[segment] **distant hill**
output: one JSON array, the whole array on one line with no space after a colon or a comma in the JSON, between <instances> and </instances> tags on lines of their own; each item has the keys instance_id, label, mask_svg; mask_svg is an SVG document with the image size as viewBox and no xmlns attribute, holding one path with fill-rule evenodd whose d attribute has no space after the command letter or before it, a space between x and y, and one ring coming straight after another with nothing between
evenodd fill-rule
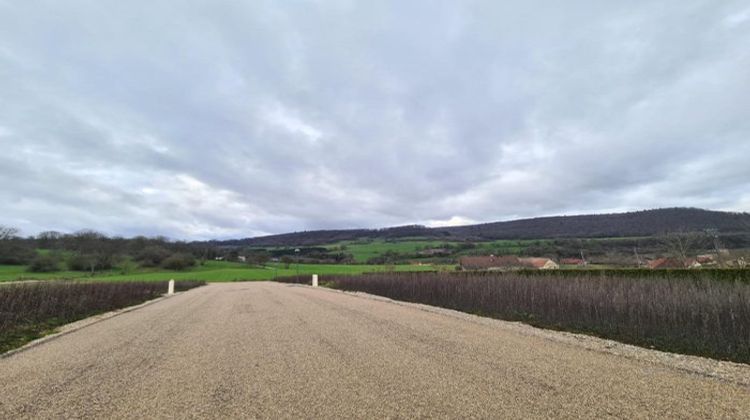
<instances>
[{"instance_id":1,"label":"distant hill","mask_svg":"<svg viewBox=\"0 0 750 420\"><path fill-rule=\"evenodd\" d=\"M625 213L609 214L547 217L446 228L445 230L456 236L485 238L490 239L526 239L572 237L608 237L649 236L671 231L684 230L688 231L708 229L717 229L720 233L750 231L750 214L714 211L691 208L669 208Z\"/></svg>"},{"instance_id":2,"label":"distant hill","mask_svg":"<svg viewBox=\"0 0 750 420\"><path fill-rule=\"evenodd\" d=\"M667 208L624 213L545 217L453 227L430 228L418 225L376 229L318 230L225 241L218 242L223 245L248 246L303 246L332 243L346 240L365 239L394 239L410 237L421 237L448 240L542 239L579 237L583 238L649 236L671 231L715 229L722 233L750 232L750 214L714 211L691 208Z\"/></svg>"}]
</instances>

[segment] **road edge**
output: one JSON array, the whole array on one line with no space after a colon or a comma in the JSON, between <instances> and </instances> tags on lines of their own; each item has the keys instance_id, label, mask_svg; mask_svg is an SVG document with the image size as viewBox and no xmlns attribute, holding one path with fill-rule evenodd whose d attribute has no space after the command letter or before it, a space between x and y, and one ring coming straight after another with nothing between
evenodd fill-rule
<instances>
[{"instance_id":1,"label":"road edge","mask_svg":"<svg viewBox=\"0 0 750 420\"><path fill-rule=\"evenodd\" d=\"M165 295L143 302L139 304L91 316L71 323L65 324L57 328L55 332L44 336L29 342L20 347L8 351L4 353L0 354L0 360L5 359L66 335L80 330L87 327L112 318L122 314L130 312L178 295L184 292L178 292L172 295Z\"/></svg>"},{"instance_id":2,"label":"road edge","mask_svg":"<svg viewBox=\"0 0 750 420\"><path fill-rule=\"evenodd\" d=\"M584 349L589 351L614 355L628 359L654 364L683 372L714 379L750 388L750 365L690 355L671 353L624 343L608 339L577 333L540 328L521 322L485 317L442 307L396 300L363 292L357 292L298 284L280 283L285 285L345 294L355 297L384 302L432 313L444 315L487 326L511 330L520 334L539 338Z\"/></svg>"}]
</instances>

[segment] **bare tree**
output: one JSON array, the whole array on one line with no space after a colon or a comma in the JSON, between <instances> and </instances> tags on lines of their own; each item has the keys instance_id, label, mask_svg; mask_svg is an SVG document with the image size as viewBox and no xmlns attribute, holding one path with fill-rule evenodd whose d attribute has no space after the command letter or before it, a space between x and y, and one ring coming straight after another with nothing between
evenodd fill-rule
<instances>
[{"instance_id":1,"label":"bare tree","mask_svg":"<svg viewBox=\"0 0 750 420\"><path fill-rule=\"evenodd\" d=\"M642 260L638 251L638 246L636 245L633 249L637 264L638 268L641 268L645 266L645 265Z\"/></svg>"},{"instance_id":2,"label":"bare tree","mask_svg":"<svg viewBox=\"0 0 750 420\"><path fill-rule=\"evenodd\" d=\"M680 230L665 233L661 235L660 240L665 247L670 255L680 261L683 265L687 266L689 258L697 251L705 247L707 236L705 232Z\"/></svg>"},{"instance_id":3,"label":"bare tree","mask_svg":"<svg viewBox=\"0 0 750 420\"><path fill-rule=\"evenodd\" d=\"M62 233L55 231L46 231L38 234L36 237L37 244L39 248L46 249L55 249L60 247L62 240L64 236Z\"/></svg>"},{"instance_id":4,"label":"bare tree","mask_svg":"<svg viewBox=\"0 0 750 420\"><path fill-rule=\"evenodd\" d=\"M0 240L9 240L15 238L19 232L19 229L12 227L0 225Z\"/></svg>"},{"instance_id":5,"label":"bare tree","mask_svg":"<svg viewBox=\"0 0 750 420\"><path fill-rule=\"evenodd\" d=\"M107 268L113 265L117 250L112 241L105 235L99 232L92 230L82 230L71 235L70 240L81 262L84 262L91 274L93 275L97 269L103 268Z\"/></svg>"},{"instance_id":6,"label":"bare tree","mask_svg":"<svg viewBox=\"0 0 750 420\"><path fill-rule=\"evenodd\" d=\"M706 229L706 235L709 240L714 251L717 265L721 268L724 268L726 264L725 255L726 251L724 250L719 237L719 233L718 229Z\"/></svg>"}]
</instances>

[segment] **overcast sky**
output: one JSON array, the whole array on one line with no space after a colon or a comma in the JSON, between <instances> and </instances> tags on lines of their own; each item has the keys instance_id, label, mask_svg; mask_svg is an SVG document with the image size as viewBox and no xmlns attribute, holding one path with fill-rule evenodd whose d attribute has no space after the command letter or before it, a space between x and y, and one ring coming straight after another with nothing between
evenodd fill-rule
<instances>
[{"instance_id":1,"label":"overcast sky","mask_svg":"<svg viewBox=\"0 0 750 420\"><path fill-rule=\"evenodd\" d=\"M0 224L16 226L27 236L45 230L73 231L87 227L118 235L161 234L180 239L229 238L321 228L379 227L415 223L434 225L503 220L521 217L687 206L750 212L750 4L746 1L409 1L329 0L311 1L0 0Z\"/></svg>"}]
</instances>

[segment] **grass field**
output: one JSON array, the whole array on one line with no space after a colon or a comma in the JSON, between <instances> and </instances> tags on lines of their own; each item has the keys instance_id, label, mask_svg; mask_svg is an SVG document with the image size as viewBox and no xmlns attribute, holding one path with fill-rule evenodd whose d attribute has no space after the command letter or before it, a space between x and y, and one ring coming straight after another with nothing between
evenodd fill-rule
<instances>
[{"instance_id":1,"label":"grass field","mask_svg":"<svg viewBox=\"0 0 750 420\"><path fill-rule=\"evenodd\" d=\"M352 254L356 262L363 263L372 258L384 254L389 251L405 254L414 254L423 249L428 248L439 248L441 245L452 242L421 240L412 240L389 242L382 240L376 240L369 242L348 241L326 246L328 249L335 249L343 246L347 247L345 251Z\"/></svg>"},{"instance_id":2,"label":"grass field","mask_svg":"<svg viewBox=\"0 0 750 420\"><path fill-rule=\"evenodd\" d=\"M159 281L172 279L179 280L202 280L210 282L249 280L268 280L281 276L317 274L359 274L367 272L381 272L386 271L387 267L380 265L346 265L292 264L287 268L280 264L271 264L265 267L251 267L245 264L220 261L207 261L204 265L183 271L170 271L150 269L140 269L128 274L123 274L118 270L111 270L96 273L93 277L84 272L64 271L49 273L28 273L25 266L18 266L0 265L0 282L24 280L43 280L64 279L121 281L130 280ZM397 265L392 268L396 271L425 271L434 270L438 267L428 266L406 265Z\"/></svg>"},{"instance_id":3,"label":"grass field","mask_svg":"<svg viewBox=\"0 0 750 420\"><path fill-rule=\"evenodd\" d=\"M371 258L382 255L389 251L405 255L415 255L421 250L433 248L441 248L447 245L455 247L466 244L465 242L436 240L429 238L412 237L414 238L400 238L396 240L388 241L382 239L345 241L321 246L333 251L339 251L344 246L343 252L352 254L356 263L365 263ZM453 256L470 255L519 255L529 246L542 246L551 244L555 240L545 239L521 239L519 240L503 240L477 241L473 242L474 247L458 251L454 250ZM590 238L585 240L588 241L604 243L622 241L630 241L644 238L636 237L624 237L622 238ZM273 249L290 248L288 247L259 247L257 248Z\"/></svg>"},{"instance_id":4,"label":"grass field","mask_svg":"<svg viewBox=\"0 0 750 420\"><path fill-rule=\"evenodd\" d=\"M379 240L367 241L346 241L326 246L326 248L335 250L345 246L345 252L351 253L357 263L363 263L372 257L376 257L390 251L402 254L415 254L421 250L432 248L440 248L446 245L456 246L463 244L462 242L448 241L427 240L415 239L392 241ZM486 242L477 242L475 248L458 253L459 255L469 252L474 253L499 254L518 254L529 245L546 242L543 240L498 240Z\"/></svg>"}]
</instances>

